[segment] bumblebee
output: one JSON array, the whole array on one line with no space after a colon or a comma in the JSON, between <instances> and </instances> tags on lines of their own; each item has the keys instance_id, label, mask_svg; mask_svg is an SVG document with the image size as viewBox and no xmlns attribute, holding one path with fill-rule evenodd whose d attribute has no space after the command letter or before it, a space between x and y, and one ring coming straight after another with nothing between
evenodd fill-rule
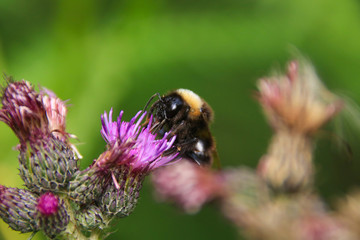
<instances>
[{"instance_id":1,"label":"bumblebee","mask_svg":"<svg viewBox=\"0 0 360 240\"><path fill-rule=\"evenodd\" d=\"M157 93L149 100L148 105L154 97L158 96L159 99L150 107L148 118L153 115L152 131L162 136L167 132L170 131L172 135L176 135L176 139L174 143L174 148L170 149L171 152L178 151L181 157L191 160L199 165L206 166L212 165L215 156L217 158L215 143L209 128L209 124L213 121L213 112L210 106L201 98L196 94L190 90L184 89L178 89L163 96L161 96Z\"/></svg>"}]
</instances>

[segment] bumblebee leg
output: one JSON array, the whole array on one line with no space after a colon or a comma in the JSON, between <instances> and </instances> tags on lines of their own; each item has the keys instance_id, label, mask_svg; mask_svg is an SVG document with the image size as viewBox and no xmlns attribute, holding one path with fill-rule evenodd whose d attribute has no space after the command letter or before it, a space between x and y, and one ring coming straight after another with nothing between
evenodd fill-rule
<instances>
[{"instance_id":1,"label":"bumblebee leg","mask_svg":"<svg viewBox=\"0 0 360 240\"><path fill-rule=\"evenodd\" d=\"M162 98L159 93L154 93L156 94L152 95L146 104L143 110L144 113L145 111L148 107L151 101L156 97L158 97L161 102L163 102Z\"/></svg>"},{"instance_id":2,"label":"bumblebee leg","mask_svg":"<svg viewBox=\"0 0 360 240\"><path fill-rule=\"evenodd\" d=\"M164 125L166 121L166 119L165 119L160 122L156 123L151 127L150 131L154 133L158 133L159 130L162 129L162 128Z\"/></svg>"}]
</instances>

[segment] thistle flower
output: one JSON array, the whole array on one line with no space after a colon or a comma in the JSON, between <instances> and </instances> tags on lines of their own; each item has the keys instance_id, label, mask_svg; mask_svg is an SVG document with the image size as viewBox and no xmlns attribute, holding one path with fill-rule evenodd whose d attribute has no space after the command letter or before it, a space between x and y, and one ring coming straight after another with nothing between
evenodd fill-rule
<instances>
[{"instance_id":1,"label":"thistle flower","mask_svg":"<svg viewBox=\"0 0 360 240\"><path fill-rule=\"evenodd\" d=\"M78 174L70 184L71 197L76 201L87 202L97 200L98 206L101 206L104 213L111 217L116 216L120 217L125 216L131 213L136 204L143 181L146 175L151 171L167 164L176 158L178 154L164 155L162 154L171 148L175 140L175 136L167 139L168 133L161 139L156 139L156 135L151 133L149 123L147 128L141 128L141 122L147 114L139 112L128 122L122 121L122 111L116 121L112 121L112 108L108 116L106 112L102 115L102 126L101 133L104 139L107 143L107 148L105 152L101 154L87 170Z\"/></svg>"},{"instance_id":2,"label":"thistle flower","mask_svg":"<svg viewBox=\"0 0 360 240\"><path fill-rule=\"evenodd\" d=\"M19 147L20 153L19 158L20 168L20 175L29 189L38 193L46 191L60 191L64 189L75 171L77 171L77 162L78 156L74 146L68 143L68 137L73 136L65 132L65 119L67 111L64 103L49 91L40 93L37 93L29 83L23 80L18 82L9 79L8 84L3 91L2 98L2 108L0 111L0 120L6 123L12 129L19 139L20 143Z\"/></svg>"},{"instance_id":3,"label":"thistle flower","mask_svg":"<svg viewBox=\"0 0 360 240\"><path fill-rule=\"evenodd\" d=\"M177 136L174 136L168 140L169 133L165 133L162 139L156 139L156 134L151 133L152 116L146 128L141 128L140 125L146 114L146 112L142 114L140 110L129 122L125 122L121 121L123 113L122 110L116 122L112 122L112 109L110 109L109 118L105 112L102 116L102 126L101 133L105 141L107 142L109 151L114 154L112 158L99 158L95 163L96 166L101 169L109 169L121 165L128 165L132 172L138 172L147 173L168 163L173 160L178 154L173 154L166 156L162 154L171 148ZM139 118L135 124L135 122L138 117Z\"/></svg>"},{"instance_id":4,"label":"thistle flower","mask_svg":"<svg viewBox=\"0 0 360 240\"><path fill-rule=\"evenodd\" d=\"M296 61L289 62L287 75L260 79L258 83L259 93L259 100L270 123L274 128L278 130L286 128L303 133L311 133L315 131L337 113L342 107L342 101L326 89L321 82L310 64L304 61L300 64Z\"/></svg>"},{"instance_id":5,"label":"thistle flower","mask_svg":"<svg viewBox=\"0 0 360 240\"><path fill-rule=\"evenodd\" d=\"M220 175L207 168L201 167L191 162L184 159L176 163L157 170L152 175L152 180L157 196L160 200L173 202L187 213L195 213L200 210L204 204L221 196L224 192L223 178Z\"/></svg>"},{"instance_id":6,"label":"thistle flower","mask_svg":"<svg viewBox=\"0 0 360 240\"><path fill-rule=\"evenodd\" d=\"M35 232L39 230L39 226L37 222L35 217L36 215L37 195L27 190L14 188L8 188L4 186L0 185L0 216L13 230L23 232L21 233L31 232Z\"/></svg>"},{"instance_id":7,"label":"thistle flower","mask_svg":"<svg viewBox=\"0 0 360 240\"><path fill-rule=\"evenodd\" d=\"M50 192L49 192L40 196L37 201L36 210L37 213L36 218L40 228L48 237L52 239L65 230L69 222L69 215L68 215L64 205L64 201L57 196Z\"/></svg>"}]
</instances>

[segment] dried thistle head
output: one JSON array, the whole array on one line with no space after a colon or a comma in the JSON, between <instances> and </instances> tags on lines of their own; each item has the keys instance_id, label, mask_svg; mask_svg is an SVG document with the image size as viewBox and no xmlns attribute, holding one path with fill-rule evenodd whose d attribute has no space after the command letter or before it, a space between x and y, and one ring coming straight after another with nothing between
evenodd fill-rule
<instances>
[{"instance_id":1,"label":"dried thistle head","mask_svg":"<svg viewBox=\"0 0 360 240\"><path fill-rule=\"evenodd\" d=\"M358 190L357 190L349 194L343 199L339 200L337 204L338 214L338 218L345 224L356 234L357 238L360 238L360 231L359 227L360 221L360 191Z\"/></svg>"},{"instance_id":2,"label":"dried thistle head","mask_svg":"<svg viewBox=\"0 0 360 240\"><path fill-rule=\"evenodd\" d=\"M267 152L261 159L257 168L258 173L273 191L277 192L284 192L289 193L311 191L314 178L314 168L312 160L313 148L313 144L310 137L286 131L277 131L271 139L271 142Z\"/></svg>"},{"instance_id":3,"label":"dried thistle head","mask_svg":"<svg viewBox=\"0 0 360 240\"><path fill-rule=\"evenodd\" d=\"M303 133L308 134L312 133L318 129L338 112L342 107L342 101L328 90L324 86L319 79L310 63L304 61L293 61L289 63L288 70L286 75L280 75L272 77L260 79L258 83L259 95L259 100L264 110L266 116L272 127L277 130L286 128Z\"/></svg>"},{"instance_id":4,"label":"dried thistle head","mask_svg":"<svg viewBox=\"0 0 360 240\"><path fill-rule=\"evenodd\" d=\"M48 120L46 116L46 111L42 103L42 96L34 90L30 83L24 80L16 82L9 78L7 85L4 89L1 98L3 106L0 111L0 120L7 124L14 132L19 139L21 145L25 145L27 141L34 142L45 135L49 135Z\"/></svg>"},{"instance_id":5,"label":"dried thistle head","mask_svg":"<svg viewBox=\"0 0 360 240\"><path fill-rule=\"evenodd\" d=\"M283 240L299 240L303 239L312 240L353 240L357 239L351 231L335 217L327 212L325 206L316 196L308 195L296 196L275 198L257 208L252 208L240 226L244 231L245 235L252 239Z\"/></svg>"},{"instance_id":6,"label":"dried thistle head","mask_svg":"<svg viewBox=\"0 0 360 240\"><path fill-rule=\"evenodd\" d=\"M12 129L19 139L21 145L25 145L25 142L30 142L30 144L35 144L38 139L46 138L50 136L54 136L64 142L67 142L68 138L73 136L65 131L66 126L65 121L67 113L67 108L65 102L60 99L51 91L44 89L39 93L35 91L32 85L28 82L24 80L20 81L14 81L9 77L6 87L3 90L1 98L3 106L0 111L0 120L6 123Z\"/></svg>"}]
</instances>

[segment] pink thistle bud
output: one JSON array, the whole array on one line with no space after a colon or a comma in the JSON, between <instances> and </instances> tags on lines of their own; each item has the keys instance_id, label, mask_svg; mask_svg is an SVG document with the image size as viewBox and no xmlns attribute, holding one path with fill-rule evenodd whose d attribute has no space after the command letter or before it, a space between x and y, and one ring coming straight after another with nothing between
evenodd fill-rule
<instances>
[{"instance_id":1,"label":"pink thistle bud","mask_svg":"<svg viewBox=\"0 0 360 240\"><path fill-rule=\"evenodd\" d=\"M38 198L36 209L37 213L37 221L40 227L49 238L54 238L66 229L66 227L69 222L69 216L67 213L63 200L57 196L50 192L43 194Z\"/></svg>"},{"instance_id":2,"label":"pink thistle bud","mask_svg":"<svg viewBox=\"0 0 360 240\"><path fill-rule=\"evenodd\" d=\"M50 192L49 192L40 196L40 197L38 200L37 209L41 214L45 216L49 216L53 215L58 211L59 205L59 198Z\"/></svg>"},{"instance_id":3,"label":"pink thistle bud","mask_svg":"<svg viewBox=\"0 0 360 240\"><path fill-rule=\"evenodd\" d=\"M218 197L223 194L223 183L222 178L208 168L204 168L185 160L183 160L155 171L154 171L152 179L157 195L159 199L174 202L186 212L189 213L194 213L200 210L205 203Z\"/></svg>"}]
</instances>

